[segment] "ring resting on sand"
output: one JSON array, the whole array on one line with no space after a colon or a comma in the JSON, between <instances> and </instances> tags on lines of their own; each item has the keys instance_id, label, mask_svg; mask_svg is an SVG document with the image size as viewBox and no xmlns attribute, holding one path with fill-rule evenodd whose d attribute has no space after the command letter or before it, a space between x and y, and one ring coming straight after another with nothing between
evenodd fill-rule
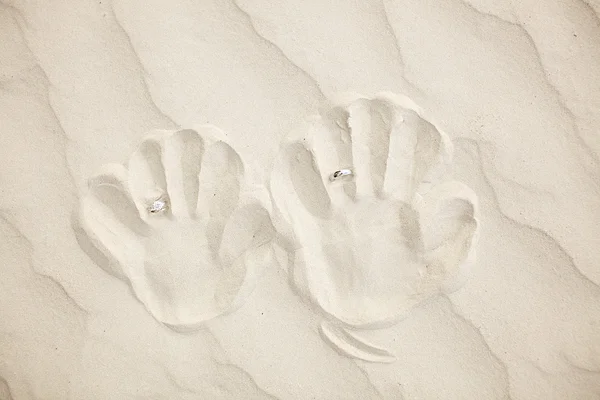
<instances>
[{"instance_id":1,"label":"ring resting on sand","mask_svg":"<svg viewBox=\"0 0 600 400\"><path fill-rule=\"evenodd\" d=\"M351 169L341 169L337 171L335 171L332 175L331 173L330 178L329 178L331 182L340 180L344 180L348 179L352 177L353 173Z\"/></svg>"},{"instance_id":2,"label":"ring resting on sand","mask_svg":"<svg viewBox=\"0 0 600 400\"><path fill-rule=\"evenodd\" d=\"M168 200L166 196L167 195L161 195L161 196L152 200L151 201L147 208L148 212L154 214L161 213L168 209Z\"/></svg>"}]
</instances>

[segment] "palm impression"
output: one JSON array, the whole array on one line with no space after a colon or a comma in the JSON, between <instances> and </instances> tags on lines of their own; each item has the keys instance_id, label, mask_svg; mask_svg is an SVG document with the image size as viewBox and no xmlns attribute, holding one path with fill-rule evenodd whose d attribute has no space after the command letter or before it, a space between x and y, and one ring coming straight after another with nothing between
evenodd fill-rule
<instances>
[{"instance_id":1,"label":"palm impression","mask_svg":"<svg viewBox=\"0 0 600 400\"><path fill-rule=\"evenodd\" d=\"M355 96L324 111L293 132L282 147L271 176L271 189L276 209L276 226L286 240L289 256L291 281L301 294L319 307L326 317L320 332L330 344L347 355L371 361L390 362L395 358L386 350L367 343L358 336L358 330L375 329L394 323L404 316L417 304L439 293L460 287L473 260L477 228L477 199L473 191L460 182L444 180L450 167L452 147L449 137L423 118L418 106L405 97L388 94L381 94L372 99Z\"/></svg>"},{"instance_id":2,"label":"palm impression","mask_svg":"<svg viewBox=\"0 0 600 400\"><path fill-rule=\"evenodd\" d=\"M89 191L81 198L79 221L89 240L105 259L103 265L109 273L127 282L137 297L157 320L175 329L183 330L196 328L203 322L237 306L252 289L257 277L257 269L265 263L273 231L268 214L248 193L244 180L244 170L240 157L223 139L223 133L215 127L203 126L197 130L157 131L149 135L132 155L127 166L112 164L104 166L102 172L89 180Z\"/></svg>"}]
</instances>

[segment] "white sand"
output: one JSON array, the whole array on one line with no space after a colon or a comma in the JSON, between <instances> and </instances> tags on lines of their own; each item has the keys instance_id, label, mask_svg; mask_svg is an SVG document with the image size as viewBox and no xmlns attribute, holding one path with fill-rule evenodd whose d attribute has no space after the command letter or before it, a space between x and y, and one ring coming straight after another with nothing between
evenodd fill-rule
<instances>
[{"instance_id":1,"label":"white sand","mask_svg":"<svg viewBox=\"0 0 600 400\"><path fill-rule=\"evenodd\" d=\"M0 4L0 292L0 400L191 399L598 399L600 393L600 3L523 1L281 2L246 0L235 2L65 1L55 3L12 1ZM353 174L331 181L331 174L346 167ZM157 199L164 202L164 210L148 212Z\"/></svg>"}]
</instances>

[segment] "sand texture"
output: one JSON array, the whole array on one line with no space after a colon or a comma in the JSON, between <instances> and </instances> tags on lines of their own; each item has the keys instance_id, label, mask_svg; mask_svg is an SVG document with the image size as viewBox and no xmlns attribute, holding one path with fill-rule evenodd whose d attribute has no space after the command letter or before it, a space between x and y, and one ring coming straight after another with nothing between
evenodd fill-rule
<instances>
[{"instance_id":1,"label":"sand texture","mask_svg":"<svg viewBox=\"0 0 600 400\"><path fill-rule=\"evenodd\" d=\"M258 399L389 400L600 400L600 3L596 1L497 1L479 0L334 2L243 0L213 1L63 0L52 2L9 0L0 4L0 400Z\"/></svg>"}]
</instances>

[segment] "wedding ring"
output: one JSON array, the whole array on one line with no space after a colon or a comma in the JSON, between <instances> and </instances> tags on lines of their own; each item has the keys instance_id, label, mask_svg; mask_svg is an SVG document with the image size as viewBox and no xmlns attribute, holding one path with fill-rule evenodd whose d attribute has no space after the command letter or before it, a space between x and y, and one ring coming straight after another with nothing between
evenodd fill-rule
<instances>
[{"instance_id":1,"label":"wedding ring","mask_svg":"<svg viewBox=\"0 0 600 400\"><path fill-rule=\"evenodd\" d=\"M336 171L332 174L331 174L329 178L331 182L339 180L351 178L353 174L352 170L350 169L341 169L337 171Z\"/></svg>"},{"instance_id":2,"label":"wedding ring","mask_svg":"<svg viewBox=\"0 0 600 400\"><path fill-rule=\"evenodd\" d=\"M151 202L147 208L148 212L154 214L161 213L167 210L168 208L168 200L166 195L163 195L151 201Z\"/></svg>"}]
</instances>

